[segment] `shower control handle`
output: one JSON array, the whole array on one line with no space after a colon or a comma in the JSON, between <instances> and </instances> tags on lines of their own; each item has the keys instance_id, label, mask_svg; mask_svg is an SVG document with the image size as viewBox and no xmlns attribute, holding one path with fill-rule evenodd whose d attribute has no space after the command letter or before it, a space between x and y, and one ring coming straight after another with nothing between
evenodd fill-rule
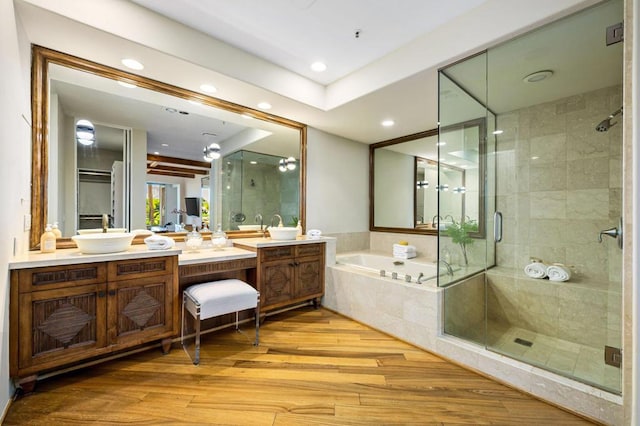
<instances>
[{"instance_id":1,"label":"shower control handle","mask_svg":"<svg viewBox=\"0 0 640 426\"><path fill-rule=\"evenodd\" d=\"M605 235L616 239L618 247L622 250L623 242L622 219L620 217L618 227L613 228L601 231L598 236L598 241L602 244L602 236Z\"/></svg>"}]
</instances>

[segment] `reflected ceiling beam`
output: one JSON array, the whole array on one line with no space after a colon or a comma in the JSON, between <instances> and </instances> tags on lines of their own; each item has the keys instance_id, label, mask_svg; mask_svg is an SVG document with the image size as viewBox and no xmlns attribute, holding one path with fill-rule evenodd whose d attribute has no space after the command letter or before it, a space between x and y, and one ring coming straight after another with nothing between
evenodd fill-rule
<instances>
[{"instance_id":1,"label":"reflected ceiling beam","mask_svg":"<svg viewBox=\"0 0 640 426\"><path fill-rule=\"evenodd\" d=\"M209 170L211 167L211 163L203 161L190 160L158 155L151 154L147 154L147 161L151 163L153 162L175 164L196 167L205 169Z\"/></svg>"},{"instance_id":2,"label":"reflected ceiling beam","mask_svg":"<svg viewBox=\"0 0 640 426\"><path fill-rule=\"evenodd\" d=\"M209 175L209 170L189 168L177 167L162 165L156 163L158 162L153 162L147 165L147 172L149 173L152 171L159 171L172 172L192 174L201 175Z\"/></svg>"},{"instance_id":3,"label":"reflected ceiling beam","mask_svg":"<svg viewBox=\"0 0 640 426\"><path fill-rule=\"evenodd\" d=\"M183 173L175 172L160 170L148 169L147 172L148 174L157 175L170 176L174 177L189 178L193 179L195 178L195 174Z\"/></svg>"}]
</instances>

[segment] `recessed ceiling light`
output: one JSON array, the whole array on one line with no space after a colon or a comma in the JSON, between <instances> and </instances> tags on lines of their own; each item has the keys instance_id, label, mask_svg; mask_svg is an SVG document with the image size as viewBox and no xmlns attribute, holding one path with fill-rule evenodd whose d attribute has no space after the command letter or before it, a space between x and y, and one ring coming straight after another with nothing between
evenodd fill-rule
<instances>
[{"instance_id":1,"label":"recessed ceiling light","mask_svg":"<svg viewBox=\"0 0 640 426\"><path fill-rule=\"evenodd\" d=\"M443 146L447 144L445 141L440 141L435 144L438 146Z\"/></svg>"},{"instance_id":2,"label":"recessed ceiling light","mask_svg":"<svg viewBox=\"0 0 640 426\"><path fill-rule=\"evenodd\" d=\"M267 110L272 108L272 105L270 103L266 102L261 102L256 106L261 109Z\"/></svg>"},{"instance_id":3,"label":"recessed ceiling light","mask_svg":"<svg viewBox=\"0 0 640 426\"><path fill-rule=\"evenodd\" d=\"M257 161L250 161L250 164L255 165L257 164Z\"/></svg>"},{"instance_id":4,"label":"recessed ceiling light","mask_svg":"<svg viewBox=\"0 0 640 426\"><path fill-rule=\"evenodd\" d=\"M505 131L498 129L494 131L493 134L495 135L499 135L503 133Z\"/></svg>"},{"instance_id":5,"label":"recessed ceiling light","mask_svg":"<svg viewBox=\"0 0 640 426\"><path fill-rule=\"evenodd\" d=\"M118 81L118 84L124 87L129 88L135 88L138 87L134 84L122 81Z\"/></svg>"},{"instance_id":6,"label":"recessed ceiling light","mask_svg":"<svg viewBox=\"0 0 640 426\"><path fill-rule=\"evenodd\" d=\"M523 78L523 82L528 83L535 83L540 82L552 76L553 75L553 71L549 70L541 70L543 71L538 71L528 75Z\"/></svg>"},{"instance_id":7,"label":"recessed ceiling light","mask_svg":"<svg viewBox=\"0 0 640 426\"><path fill-rule=\"evenodd\" d=\"M200 86L200 90L206 93L213 93L217 92L217 88L215 86L208 84L203 84Z\"/></svg>"},{"instance_id":8,"label":"recessed ceiling light","mask_svg":"<svg viewBox=\"0 0 640 426\"><path fill-rule=\"evenodd\" d=\"M385 120L384 119L381 123L382 126L386 127L390 127L394 125L396 123L393 120L389 119Z\"/></svg>"},{"instance_id":9,"label":"recessed ceiling light","mask_svg":"<svg viewBox=\"0 0 640 426\"><path fill-rule=\"evenodd\" d=\"M530 158L533 160L536 160L540 158L538 156L534 156Z\"/></svg>"},{"instance_id":10,"label":"recessed ceiling light","mask_svg":"<svg viewBox=\"0 0 640 426\"><path fill-rule=\"evenodd\" d=\"M144 69L144 68L143 64L138 61L134 59L128 58L122 59L122 64L131 69L136 70L140 70Z\"/></svg>"},{"instance_id":11,"label":"recessed ceiling light","mask_svg":"<svg viewBox=\"0 0 640 426\"><path fill-rule=\"evenodd\" d=\"M312 63L310 67L311 69L312 70L316 72L322 72L326 70L327 68L326 64L322 62L318 61L313 63Z\"/></svg>"},{"instance_id":12,"label":"recessed ceiling light","mask_svg":"<svg viewBox=\"0 0 640 426\"><path fill-rule=\"evenodd\" d=\"M159 153L160 152L156 151L155 150L154 155L159 155Z\"/></svg>"},{"instance_id":13,"label":"recessed ceiling light","mask_svg":"<svg viewBox=\"0 0 640 426\"><path fill-rule=\"evenodd\" d=\"M162 143L161 146L166 147L170 146L166 143Z\"/></svg>"}]
</instances>

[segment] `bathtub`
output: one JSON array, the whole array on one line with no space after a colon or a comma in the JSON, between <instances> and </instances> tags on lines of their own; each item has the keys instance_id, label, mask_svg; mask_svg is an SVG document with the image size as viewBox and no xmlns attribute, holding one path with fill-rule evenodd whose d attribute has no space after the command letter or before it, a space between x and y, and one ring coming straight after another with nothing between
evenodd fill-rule
<instances>
[{"instance_id":1,"label":"bathtub","mask_svg":"<svg viewBox=\"0 0 640 426\"><path fill-rule=\"evenodd\" d=\"M404 260L378 254L364 253L353 253L336 256L336 263L342 265L346 265L357 270L374 273L383 277L421 284L437 277L438 268L435 263L428 263L412 260Z\"/></svg>"}]
</instances>

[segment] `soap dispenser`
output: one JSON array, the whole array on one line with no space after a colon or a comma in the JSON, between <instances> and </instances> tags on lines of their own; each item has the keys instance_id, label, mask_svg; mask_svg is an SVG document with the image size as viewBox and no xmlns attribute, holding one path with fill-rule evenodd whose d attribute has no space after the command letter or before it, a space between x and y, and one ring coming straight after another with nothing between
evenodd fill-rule
<instances>
[{"instance_id":1,"label":"soap dispenser","mask_svg":"<svg viewBox=\"0 0 640 426\"><path fill-rule=\"evenodd\" d=\"M52 227L52 231L57 239L62 237L62 234L59 228L58 223L59 222L54 222L53 226Z\"/></svg>"},{"instance_id":2,"label":"soap dispenser","mask_svg":"<svg viewBox=\"0 0 640 426\"><path fill-rule=\"evenodd\" d=\"M303 236L302 235L302 227L301 222L299 219L296 227L297 231L297 237Z\"/></svg>"},{"instance_id":3,"label":"soap dispenser","mask_svg":"<svg viewBox=\"0 0 640 426\"><path fill-rule=\"evenodd\" d=\"M50 224L46 224L45 232L41 235L40 248L41 253L52 253L56 251L56 235L52 232L52 228Z\"/></svg>"}]
</instances>

